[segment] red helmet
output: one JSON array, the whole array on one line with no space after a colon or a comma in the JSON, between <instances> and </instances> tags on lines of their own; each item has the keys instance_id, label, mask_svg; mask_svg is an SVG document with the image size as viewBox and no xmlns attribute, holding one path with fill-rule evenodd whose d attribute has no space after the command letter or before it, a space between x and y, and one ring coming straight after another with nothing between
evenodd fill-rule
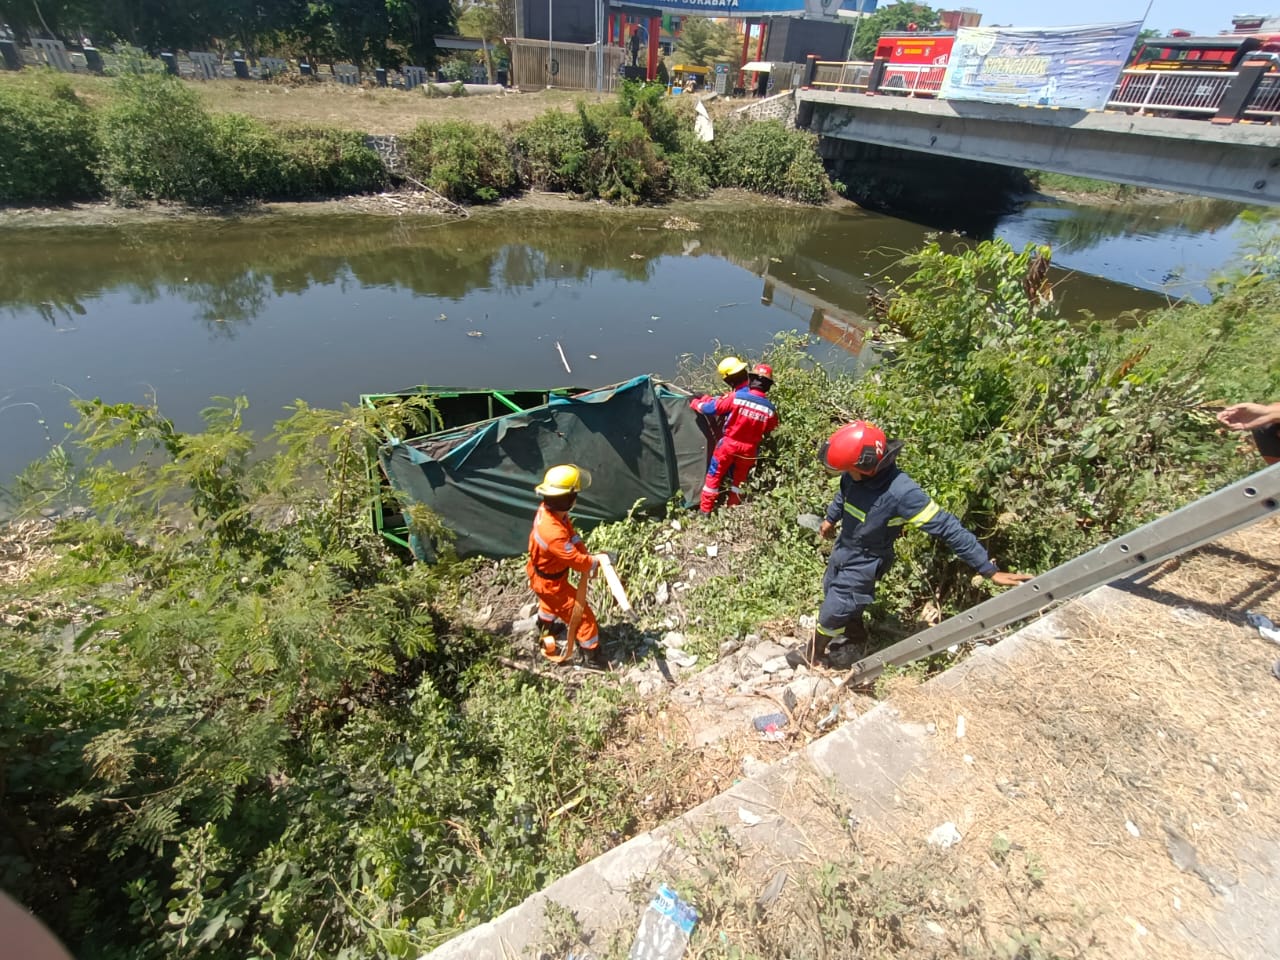
<instances>
[{"instance_id":1,"label":"red helmet","mask_svg":"<svg viewBox=\"0 0 1280 960\"><path fill-rule=\"evenodd\" d=\"M829 470L840 472L855 472L867 475L874 474L884 459L888 450L888 441L883 431L873 424L866 421L859 420L838 428L820 449L818 457L820 463Z\"/></svg>"},{"instance_id":2,"label":"red helmet","mask_svg":"<svg viewBox=\"0 0 1280 960\"><path fill-rule=\"evenodd\" d=\"M773 370L771 366L767 364L761 363L752 368L751 373L757 376L766 378L772 381L773 377Z\"/></svg>"}]
</instances>

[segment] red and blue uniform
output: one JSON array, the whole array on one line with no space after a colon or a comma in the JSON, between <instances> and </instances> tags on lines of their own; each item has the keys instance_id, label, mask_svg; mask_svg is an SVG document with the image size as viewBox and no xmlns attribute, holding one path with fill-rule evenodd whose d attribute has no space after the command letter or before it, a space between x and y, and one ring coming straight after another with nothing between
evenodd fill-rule
<instances>
[{"instance_id":1,"label":"red and blue uniform","mask_svg":"<svg viewBox=\"0 0 1280 960\"><path fill-rule=\"evenodd\" d=\"M763 390L747 386L718 397L699 397L690 404L693 410L704 415L726 417L723 432L712 454L702 492L700 508L704 514L713 511L725 477L732 476L728 502L731 507L741 503L741 487L757 457L758 449L764 437L779 425L776 408Z\"/></svg>"}]
</instances>

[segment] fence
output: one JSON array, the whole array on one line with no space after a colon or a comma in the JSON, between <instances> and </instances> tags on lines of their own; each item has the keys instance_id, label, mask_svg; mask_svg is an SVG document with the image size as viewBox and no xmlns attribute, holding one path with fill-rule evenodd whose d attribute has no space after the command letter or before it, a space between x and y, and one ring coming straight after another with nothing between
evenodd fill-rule
<instances>
[{"instance_id":1,"label":"fence","mask_svg":"<svg viewBox=\"0 0 1280 960\"><path fill-rule=\"evenodd\" d=\"M1107 104L1109 108L1143 112L1170 111L1209 114L1216 113L1225 91L1238 74L1233 71L1174 71L1130 69L1124 70Z\"/></svg>"},{"instance_id":2,"label":"fence","mask_svg":"<svg viewBox=\"0 0 1280 960\"><path fill-rule=\"evenodd\" d=\"M551 86L570 89L597 90L596 66L597 46L509 38L504 41L511 51L511 81L513 86L526 89ZM603 51L603 73L601 89L612 92L618 88L625 52L622 48L606 46Z\"/></svg>"},{"instance_id":3,"label":"fence","mask_svg":"<svg viewBox=\"0 0 1280 960\"><path fill-rule=\"evenodd\" d=\"M872 66L872 62L862 61L843 62L825 61L818 61L812 87L836 92L855 91L865 91L868 86Z\"/></svg>"},{"instance_id":4,"label":"fence","mask_svg":"<svg viewBox=\"0 0 1280 960\"><path fill-rule=\"evenodd\" d=\"M919 95L936 96L941 89L947 66L943 65L890 65L886 67L884 76L879 86L879 92L913 97Z\"/></svg>"}]
</instances>

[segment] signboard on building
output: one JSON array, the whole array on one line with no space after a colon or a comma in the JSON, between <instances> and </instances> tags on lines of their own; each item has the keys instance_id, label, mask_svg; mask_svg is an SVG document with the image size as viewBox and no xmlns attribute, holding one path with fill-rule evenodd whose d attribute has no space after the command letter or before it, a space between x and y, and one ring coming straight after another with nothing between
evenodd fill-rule
<instances>
[{"instance_id":1,"label":"signboard on building","mask_svg":"<svg viewBox=\"0 0 1280 960\"><path fill-rule=\"evenodd\" d=\"M1129 55L1141 26L1141 21L1130 22L1069 27L1028 28L994 27L961 28L957 34L939 96L946 99L971 100L1080 109L1102 109Z\"/></svg>"}]
</instances>

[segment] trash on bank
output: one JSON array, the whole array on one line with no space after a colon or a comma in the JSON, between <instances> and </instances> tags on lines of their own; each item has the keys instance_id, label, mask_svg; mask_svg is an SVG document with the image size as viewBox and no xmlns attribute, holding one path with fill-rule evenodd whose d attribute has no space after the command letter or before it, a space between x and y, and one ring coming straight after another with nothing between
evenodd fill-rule
<instances>
[{"instance_id":1,"label":"trash on bank","mask_svg":"<svg viewBox=\"0 0 1280 960\"><path fill-rule=\"evenodd\" d=\"M693 929L698 919L696 910L664 884L659 886L655 895L642 916L637 933L629 954L629 960L679 960L687 949Z\"/></svg>"}]
</instances>

